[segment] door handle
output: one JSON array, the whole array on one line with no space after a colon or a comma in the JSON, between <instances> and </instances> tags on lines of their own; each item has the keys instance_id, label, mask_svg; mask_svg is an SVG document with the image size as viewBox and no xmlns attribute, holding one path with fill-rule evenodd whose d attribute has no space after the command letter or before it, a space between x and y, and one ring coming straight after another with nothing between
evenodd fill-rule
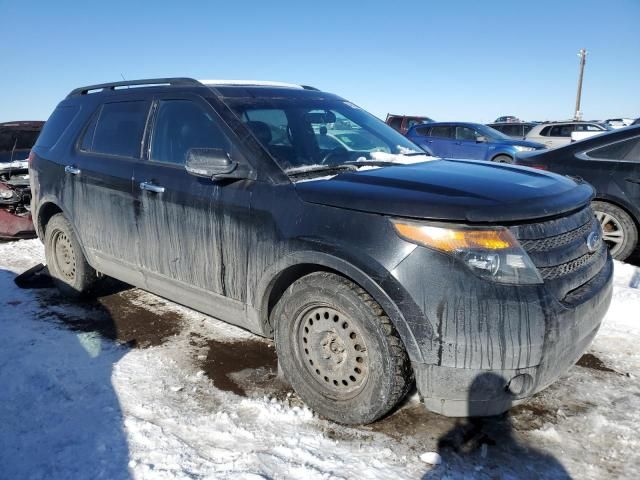
<instances>
[{"instance_id":1,"label":"door handle","mask_svg":"<svg viewBox=\"0 0 640 480\"><path fill-rule=\"evenodd\" d=\"M82 172L81 171L80 169L76 167L71 165L67 165L64 169L65 173L67 173L73 175L78 175Z\"/></svg>"},{"instance_id":2,"label":"door handle","mask_svg":"<svg viewBox=\"0 0 640 480\"><path fill-rule=\"evenodd\" d=\"M140 189L150 191L156 193L162 193L165 191L165 187L159 186L149 182L142 182L139 184L140 188Z\"/></svg>"},{"instance_id":3,"label":"door handle","mask_svg":"<svg viewBox=\"0 0 640 480\"><path fill-rule=\"evenodd\" d=\"M632 178L626 178L625 180L632 183L640 184L640 179Z\"/></svg>"}]
</instances>

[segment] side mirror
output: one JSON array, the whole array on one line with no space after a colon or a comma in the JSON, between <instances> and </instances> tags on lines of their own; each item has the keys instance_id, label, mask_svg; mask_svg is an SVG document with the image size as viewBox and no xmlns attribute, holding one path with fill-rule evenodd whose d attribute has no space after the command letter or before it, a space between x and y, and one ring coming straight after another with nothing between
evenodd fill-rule
<instances>
[{"instance_id":1,"label":"side mirror","mask_svg":"<svg viewBox=\"0 0 640 480\"><path fill-rule=\"evenodd\" d=\"M232 160L228 153L222 149L210 148L192 148L187 153L185 168L191 175L212 179L236 179L245 178L244 172L240 171L238 162Z\"/></svg>"},{"instance_id":2,"label":"side mirror","mask_svg":"<svg viewBox=\"0 0 640 480\"><path fill-rule=\"evenodd\" d=\"M487 137L483 136L477 136L476 139L476 143L486 143L487 141Z\"/></svg>"}]
</instances>

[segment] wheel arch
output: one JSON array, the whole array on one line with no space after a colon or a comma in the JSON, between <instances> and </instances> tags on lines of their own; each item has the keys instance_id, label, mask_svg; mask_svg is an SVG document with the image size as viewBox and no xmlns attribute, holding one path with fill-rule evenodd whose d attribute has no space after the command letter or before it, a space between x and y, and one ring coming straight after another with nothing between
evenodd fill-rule
<instances>
[{"instance_id":1,"label":"wheel arch","mask_svg":"<svg viewBox=\"0 0 640 480\"><path fill-rule=\"evenodd\" d=\"M394 301L374 279L364 271L351 263L331 254L315 252L300 252L286 256L268 269L257 286L254 306L257 311L263 332L267 335L272 335L273 329L273 320L271 316L274 307L289 286L298 279L313 272L324 271L335 273L344 277L361 287L381 306L394 325L411 360L421 362L423 358L418 343L402 313Z\"/></svg>"}]
</instances>

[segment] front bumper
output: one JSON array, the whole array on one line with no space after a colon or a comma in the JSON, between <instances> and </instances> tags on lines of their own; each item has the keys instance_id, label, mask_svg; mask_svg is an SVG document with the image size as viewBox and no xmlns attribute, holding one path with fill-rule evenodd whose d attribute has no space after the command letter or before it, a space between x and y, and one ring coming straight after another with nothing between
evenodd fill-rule
<instances>
[{"instance_id":1,"label":"front bumper","mask_svg":"<svg viewBox=\"0 0 640 480\"><path fill-rule=\"evenodd\" d=\"M421 249L416 249L416 258L401 263L393 273L422 311L424 318L407 322L420 347L421 357L412 357L417 386L428 409L447 416L483 416L500 414L515 404L543 389L567 371L580 357L594 338L610 304L612 293L613 262L609 256L598 274L571 296L572 304L559 300L542 286L500 286L477 278L446 257ZM428 272L424 270L424 265L431 265ZM425 322L432 327L424 328Z\"/></svg>"}]
</instances>

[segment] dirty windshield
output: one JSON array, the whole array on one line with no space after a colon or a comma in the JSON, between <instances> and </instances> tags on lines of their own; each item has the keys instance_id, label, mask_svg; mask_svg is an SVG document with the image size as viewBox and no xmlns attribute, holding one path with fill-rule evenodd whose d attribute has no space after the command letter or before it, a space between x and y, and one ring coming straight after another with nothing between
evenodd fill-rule
<instances>
[{"instance_id":1,"label":"dirty windshield","mask_svg":"<svg viewBox=\"0 0 640 480\"><path fill-rule=\"evenodd\" d=\"M318 171L355 165L384 165L396 163L413 163L427 158L424 151L378 119L353 104L341 99L295 98L282 98L235 100L231 106L240 119L247 124L257 138L276 160L284 171L290 174Z\"/></svg>"}]
</instances>

